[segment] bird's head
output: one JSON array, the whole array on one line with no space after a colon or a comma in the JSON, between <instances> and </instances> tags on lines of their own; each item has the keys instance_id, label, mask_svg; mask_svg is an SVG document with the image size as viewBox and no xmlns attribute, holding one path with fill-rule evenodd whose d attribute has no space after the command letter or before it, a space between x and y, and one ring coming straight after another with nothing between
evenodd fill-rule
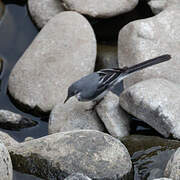
<instances>
[{"instance_id":1,"label":"bird's head","mask_svg":"<svg viewBox=\"0 0 180 180\"><path fill-rule=\"evenodd\" d=\"M71 85L68 89L68 94L64 102L65 103L72 97L78 94L79 92L77 88L75 87L77 86Z\"/></svg>"}]
</instances>

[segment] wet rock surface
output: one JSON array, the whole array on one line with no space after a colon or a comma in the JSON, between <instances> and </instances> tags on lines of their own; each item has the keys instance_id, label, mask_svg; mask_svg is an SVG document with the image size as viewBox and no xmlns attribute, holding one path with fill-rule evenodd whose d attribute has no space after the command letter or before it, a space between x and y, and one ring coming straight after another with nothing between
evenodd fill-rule
<instances>
[{"instance_id":1,"label":"wet rock surface","mask_svg":"<svg viewBox=\"0 0 180 180\"><path fill-rule=\"evenodd\" d=\"M12 165L10 156L7 149L6 148L2 142L0 140L0 176L2 180L12 180L13 173L12 170Z\"/></svg>"},{"instance_id":2,"label":"wet rock surface","mask_svg":"<svg viewBox=\"0 0 180 180\"><path fill-rule=\"evenodd\" d=\"M174 180L178 180L180 177L180 149L179 147L171 157L167 164L167 166L166 166L164 174L166 178L167 177L172 178Z\"/></svg>"},{"instance_id":3,"label":"wet rock surface","mask_svg":"<svg viewBox=\"0 0 180 180\"><path fill-rule=\"evenodd\" d=\"M82 103L78 102L75 98L72 98L65 104L60 103L54 107L50 115L48 129L48 133L51 134L58 132L60 132L84 129L90 129L94 130L105 131L104 125L103 124L97 115L92 109L93 105L92 103Z\"/></svg>"},{"instance_id":4,"label":"wet rock surface","mask_svg":"<svg viewBox=\"0 0 180 180\"><path fill-rule=\"evenodd\" d=\"M115 137L119 137L120 138L129 135L130 127L130 121L128 117L128 116L124 110L120 108L119 103L119 97L111 92L109 92L101 102L97 105L96 110L100 118L103 122L105 124L106 128L111 135Z\"/></svg>"},{"instance_id":5,"label":"wet rock surface","mask_svg":"<svg viewBox=\"0 0 180 180\"><path fill-rule=\"evenodd\" d=\"M33 19L39 28L41 28L52 18L59 13L64 11L64 9L61 4L60 1L61 0L42 0L44 1L38 0L28 0L28 8L31 15Z\"/></svg>"},{"instance_id":6,"label":"wet rock surface","mask_svg":"<svg viewBox=\"0 0 180 180\"><path fill-rule=\"evenodd\" d=\"M133 9L134 9L138 2L138 0L131 1L125 0L112 0L114 1L109 0L105 0L102 2L100 4L98 0L91 1L91 0L84 1L82 0L61 0L63 5L66 8L64 9L76 11L83 14L93 17L104 18L108 18L116 15L125 13Z\"/></svg>"},{"instance_id":7,"label":"wet rock surface","mask_svg":"<svg viewBox=\"0 0 180 180\"><path fill-rule=\"evenodd\" d=\"M26 109L31 111L33 109L32 113L44 112L48 112L59 102L63 103L67 93L67 89L71 84L72 82L93 71L96 54L96 41L93 30L85 18L76 12L62 12L56 16L45 26L20 59L12 71L9 79L8 88L12 97L17 100L20 104L24 104Z\"/></svg>"},{"instance_id":8,"label":"wet rock surface","mask_svg":"<svg viewBox=\"0 0 180 180\"><path fill-rule=\"evenodd\" d=\"M171 60L146 69L133 74L132 76L127 77L124 81L125 88L126 88L140 81L152 78L164 78L176 83L180 84L180 78L179 70L180 66L179 55L180 57L179 50L180 43L179 38L180 24L178 19L180 18L180 6L175 3L167 8L162 12L156 16L147 19L135 21L130 23L123 28L119 33L118 48L118 60L120 67L133 65L141 62L158 56L164 54L169 54L173 57Z\"/></svg>"},{"instance_id":9,"label":"wet rock surface","mask_svg":"<svg viewBox=\"0 0 180 180\"><path fill-rule=\"evenodd\" d=\"M98 179L102 178L109 179L113 179L125 177L130 173L132 165L129 154L127 150L123 144L118 140L106 134L96 131L86 130L81 131L75 131L63 133L58 133L34 140L19 144L18 146L14 146L9 149L13 163L13 167L17 170L36 175L43 178L52 179L54 178L59 179L65 178L66 176L77 172L82 173L92 178Z\"/></svg>"},{"instance_id":10,"label":"wet rock surface","mask_svg":"<svg viewBox=\"0 0 180 180\"><path fill-rule=\"evenodd\" d=\"M19 114L14 113L10 111L4 110L0 110L0 127L6 129L15 130L23 128L31 127L37 125L37 122L27 118L25 118Z\"/></svg>"},{"instance_id":11,"label":"wet rock surface","mask_svg":"<svg viewBox=\"0 0 180 180\"><path fill-rule=\"evenodd\" d=\"M127 89L121 94L120 99L120 103L121 107L131 114L148 124L165 137L174 136L172 137L180 139L180 133L179 135L180 123L178 117L179 117L180 99L178 96L179 90L180 92L180 87L173 83L167 80L163 79L151 79L149 80L143 81L136 84Z\"/></svg>"}]
</instances>

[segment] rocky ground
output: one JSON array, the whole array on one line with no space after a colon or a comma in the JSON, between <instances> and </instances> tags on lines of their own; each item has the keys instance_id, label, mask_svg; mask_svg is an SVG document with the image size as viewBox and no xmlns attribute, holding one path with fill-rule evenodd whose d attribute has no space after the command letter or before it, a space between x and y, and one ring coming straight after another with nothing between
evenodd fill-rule
<instances>
[{"instance_id":1,"label":"rocky ground","mask_svg":"<svg viewBox=\"0 0 180 180\"><path fill-rule=\"evenodd\" d=\"M17 107L24 111L39 116L48 115L48 135L38 139L28 138L23 142L19 143L6 133L0 131L0 177L4 180L13 180L13 169L19 172L30 174L43 179L54 180L88 180L93 179L104 180L133 179L138 180L142 179L153 180L180 180L180 119L180 70L180 50L180 0L105 0L101 2L88 0L28 0L27 3L30 16L39 29L39 33L20 58L10 73L8 84L8 93ZM67 89L73 82L86 75L101 68L122 67L136 64L163 54L171 54L171 60L135 73L124 80L124 90L121 94L122 83L109 92L99 104L95 105L91 102L78 102L74 97L65 104L63 103L67 94ZM7 130L14 130L36 126L37 122L5 109L0 109L0 127ZM152 136L132 135L133 129L132 125L137 119L153 129L159 136ZM151 17L147 18L142 17L139 8L142 4L149 9ZM0 24L3 20L3 16L6 12L6 8L0 0ZM3 61L0 56L0 69L3 70ZM102 26L101 31L97 31L96 26ZM150 168L148 174L142 170ZM146 166L150 162L149 167Z\"/></svg>"}]
</instances>

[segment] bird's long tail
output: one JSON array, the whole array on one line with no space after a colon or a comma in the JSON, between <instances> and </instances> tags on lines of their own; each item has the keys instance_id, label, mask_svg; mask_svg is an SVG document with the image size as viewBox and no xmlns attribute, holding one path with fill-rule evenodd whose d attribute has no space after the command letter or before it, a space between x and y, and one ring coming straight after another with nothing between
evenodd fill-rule
<instances>
[{"instance_id":1,"label":"bird's long tail","mask_svg":"<svg viewBox=\"0 0 180 180\"><path fill-rule=\"evenodd\" d=\"M127 70L125 70L125 74L130 74L137 71L141 70L150 66L154 65L167 61L171 59L171 56L168 54L164 54L166 55L159 56L157 57L143 62L132 66L127 68Z\"/></svg>"}]
</instances>

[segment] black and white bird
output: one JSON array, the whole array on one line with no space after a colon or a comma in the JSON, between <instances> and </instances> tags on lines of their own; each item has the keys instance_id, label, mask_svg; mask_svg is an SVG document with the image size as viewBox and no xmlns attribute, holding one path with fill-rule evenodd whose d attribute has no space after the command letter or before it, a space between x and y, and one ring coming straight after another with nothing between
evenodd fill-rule
<instances>
[{"instance_id":1,"label":"black and white bird","mask_svg":"<svg viewBox=\"0 0 180 180\"><path fill-rule=\"evenodd\" d=\"M83 77L79 80L73 83L68 89L68 93L67 97L64 102L64 103L70 98L74 96L76 96L79 101L95 101L99 100L104 97L107 92L111 90L115 85L134 72L138 71L153 65L161 63L167 61L171 59L171 56L167 54L160 56L129 67L120 68L104 69L92 73L88 75Z\"/></svg>"}]
</instances>

